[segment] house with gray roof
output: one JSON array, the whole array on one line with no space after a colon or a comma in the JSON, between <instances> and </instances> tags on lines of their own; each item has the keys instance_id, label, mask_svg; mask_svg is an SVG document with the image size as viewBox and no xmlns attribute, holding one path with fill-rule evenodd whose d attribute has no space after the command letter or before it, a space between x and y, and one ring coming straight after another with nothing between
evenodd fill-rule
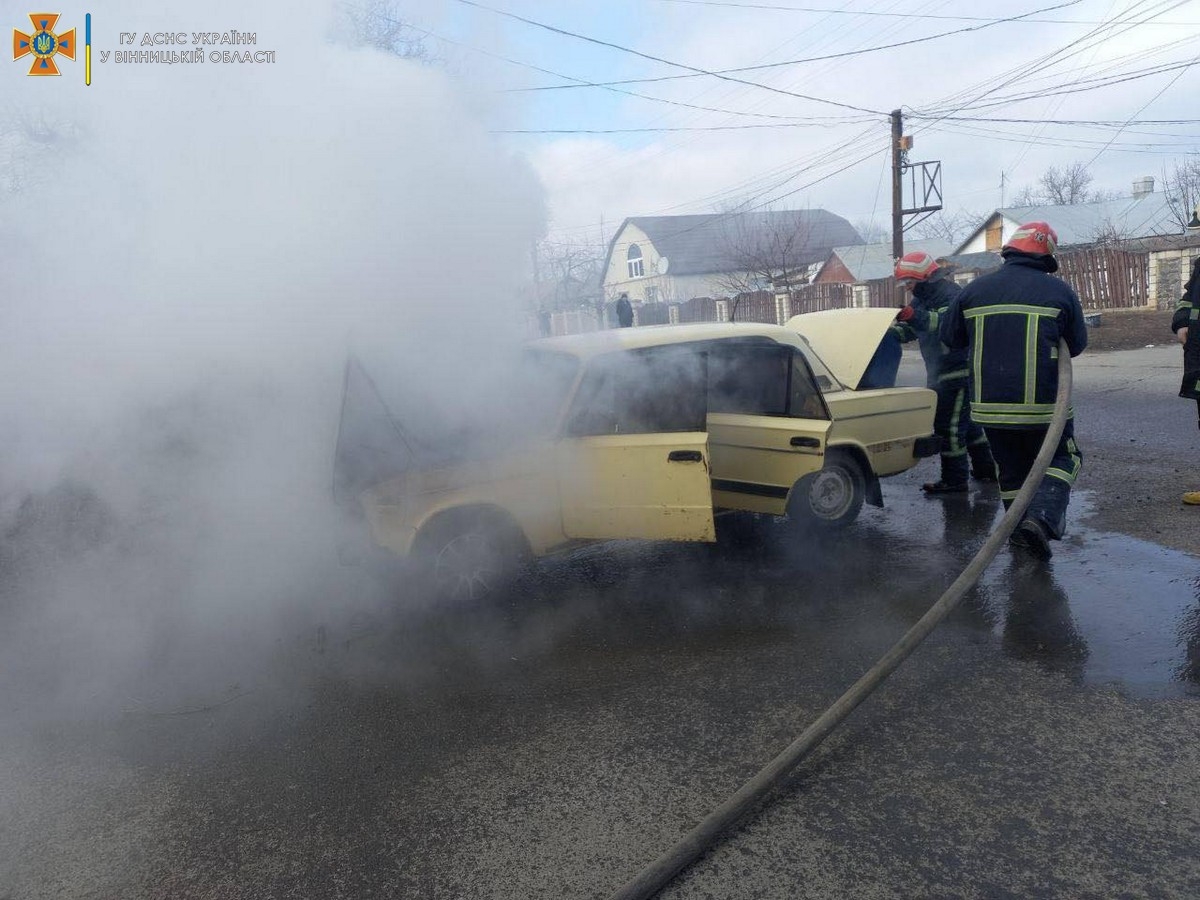
<instances>
[{"instance_id":1,"label":"house with gray roof","mask_svg":"<svg viewBox=\"0 0 1200 900\"><path fill-rule=\"evenodd\" d=\"M886 244L863 244L834 248L816 273L812 283L840 283L855 284L887 278L893 276L895 263L890 242ZM952 247L949 242L941 239L905 241L904 252L923 251L938 259L951 252Z\"/></svg>"},{"instance_id":2,"label":"house with gray roof","mask_svg":"<svg viewBox=\"0 0 1200 900\"><path fill-rule=\"evenodd\" d=\"M825 209L759 211L723 214L636 217L626 218L610 242L603 271L603 289L609 302L625 293L633 303L685 301L697 297L729 297L743 290L770 289L791 279L806 281L809 267L824 260L834 247L863 243L849 221Z\"/></svg>"},{"instance_id":3,"label":"house with gray roof","mask_svg":"<svg viewBox=\"0 0 1200 900\"><path fill-rule=\"evenodd\" d=\"M997 252L1021 224L1034 221L1045 221L1056 231L1060 247L1087 245L1118 239L1124 240L1176 234L1182 231L1165 193L1154 191L1154 178L1146 177L1134 181L1134 189L1130 197L1067 205L1026 206L997 209L955 250L956 254L990 251Z\"/></svg>"}]
</instances>

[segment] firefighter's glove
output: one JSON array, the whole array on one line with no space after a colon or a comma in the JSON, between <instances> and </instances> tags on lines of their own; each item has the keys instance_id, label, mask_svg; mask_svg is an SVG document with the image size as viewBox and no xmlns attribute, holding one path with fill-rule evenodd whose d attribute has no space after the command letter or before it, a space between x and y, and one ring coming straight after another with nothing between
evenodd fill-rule
<instances>
[{"instance_id":1,"label":"firefighter's glove","mask_svg":"<svg viewBox=\"0 0 1200 900\"><path fill-rule=\"evenodd\" d=\"M901 322L908 322L915 316L915 310L911 305L907 305L901 308L897 314L896 319Z\"/></svg>"}]
</instances>

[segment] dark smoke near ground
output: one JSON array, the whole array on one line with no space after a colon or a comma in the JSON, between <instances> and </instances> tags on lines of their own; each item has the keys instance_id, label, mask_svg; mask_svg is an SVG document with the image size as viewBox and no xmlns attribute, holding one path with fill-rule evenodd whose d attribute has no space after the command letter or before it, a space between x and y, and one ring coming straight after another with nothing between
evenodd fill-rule
<instances>
[{"instance_id":1,"label":"dark smoke near ground","mask_svg":"<svg viewBox=\"0 0 1200 900\"><path fill-rule=\"evenodd\" d=\"M495 113L446 69L348 45L334 11L310 14L293 5L216 3L166 13L158 5L130 3L94 12L93 44L116 50L119 33L239 28L278 55L274 66L165 67L98 65L90 89L75 68L62 79L30 79L8 71L0 126L0 403L0 678L6 686L3 712L46 715L167 703L231 691L245 669L280 645L383 601L361 574L338 566L336 549L346 527L329 494L343 367L349 352L378 363L377 376L448 419L497 402L489 374L526 333L517 289L543 218L541 192L529 168L487 137Z\"/></svg>"}]
</instances>

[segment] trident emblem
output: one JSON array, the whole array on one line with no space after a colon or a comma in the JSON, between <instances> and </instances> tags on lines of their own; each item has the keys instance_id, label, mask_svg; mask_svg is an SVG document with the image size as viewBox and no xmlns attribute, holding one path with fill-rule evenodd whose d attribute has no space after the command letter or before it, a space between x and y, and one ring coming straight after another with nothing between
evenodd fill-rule
<instances>
[{"instance_id":1,"label":"trident emblem","mask_svg":"<svg viewBox=\"0 0 1200 900\"><path fill-rule=\"evenodd\" d=\"M32 53L34 58L28 75L61 75L54 58L58 54L73 61L75 57L75 28L62 34L55 33L54 29L60 14L34 13L29 15L34 29L32 36L15 29L13 35L13 55L14 61Z\"/></svg>"}]
</instances>

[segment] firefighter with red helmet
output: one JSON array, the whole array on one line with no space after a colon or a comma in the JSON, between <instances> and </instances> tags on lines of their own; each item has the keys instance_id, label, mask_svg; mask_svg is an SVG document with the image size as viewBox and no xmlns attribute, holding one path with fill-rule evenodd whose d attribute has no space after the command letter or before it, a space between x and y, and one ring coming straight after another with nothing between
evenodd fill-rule
<instances>
[{"instance_id":1,"label":"firefighter with red helmet","mask_svg":"<svg viewBox=\"0 0 1200 900\"><path fill-rule=\"evenodd\" d=\"M942 438L940 480L922 485L927 495L954 494L967 492L969 474L982 481L996 481L995 466L983 429L970 420L968 394L969 372L967 352L962 349L950 350L941 340L939 334L940 321L961 290L949 275L949 271L925 252L913 251L903 256L895 265L894 273L897 280L911 295L909 303L899 311L893 330L902 342L917 340L926 365L928 386L938 394L933 431Z\"/></svg>"},{"instance_id":2,"label":"firefighter with red helmet","mask_svg":"<svg viewBox=\"0 0 1200 900\"><path fill-rule=\"evenodd\" d=\"M984 428L997 466L1002 501L1007 509L1030 472L1052 418L1058 386L1059 342L1064 339L1072 358L1084 350L1088 339L1080 302L1073 288L1051 274L1059 269L1055 258L1057 235L1045 221L1022 224L1002 248L1003 264L996 271L980 276L965 287L940 324L940 337L951 349L967 349L972 373L971 417ZM1049 466L1024 517L1009 540L1042 560L1051 557L1050 541L1062 539L1071 489L1081 468L1081 454L1073 436L1073 409Z\"/></svg>"}]
</instances>

